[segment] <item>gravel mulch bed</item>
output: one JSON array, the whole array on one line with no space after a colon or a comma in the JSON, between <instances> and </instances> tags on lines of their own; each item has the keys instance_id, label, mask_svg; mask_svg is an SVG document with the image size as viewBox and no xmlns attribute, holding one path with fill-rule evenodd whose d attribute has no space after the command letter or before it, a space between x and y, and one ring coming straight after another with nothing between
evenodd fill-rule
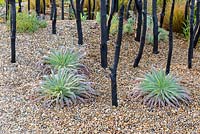
<instances>
[{"instance_id":1,"label":"gravel mulch bed","mask_svg":"<svg viewBox=\"0 0 200 134\"><path fill-rule=\"evenodd\" d=\"M160 43L159 48L160 53L157 55L152 54L152 45L146 45L143 57L138 68L133 68L133 62L138 50L139 44L135 42L133 36L129 37L125 36L123 42L118 71L118 85L119 107L111 107L111 91L109 74L110 70L103 70L100 66L100 36L99 27L94 21L88 21L84 24L84 45L80 47L85 49L87 53L82 62L88 66L91 72L89 79L94 83L94 88L101 94L96 98L87 103L69 107L63 109L57 108L47 108L43 107L42 102L37 102L33 101L40 95L36 91L39 86L41 78L40 71L35 64L43 59L41 58L54 48L59 49L60 47L74 45L78 47L76 44L77 40L75 21L58 21L57 26L57 35L51 35L51 22L46 28L40 30L33 34L17 34L17 63L13 64L10 63L10 44L9 33L6 29L5 24L0 24L0 114L0 133L77 133L141 133L179 133L191 133L196 134L200 133L200 68L200 64L199 60L200 54L199 48L195 50L193 62L193 69L187 69L187 42L181 39L180 36L175 35L173 56L171 72L181 78L181 84L189 89L191 92L193 100L192 104L188 106L183 105L177 109L167 107L160 109L151 109L137 102L133 102L129 96L135 84L135 78L139 77L145 72L150 71L152 67L159 68L165 68L168 47L168 43ZM108 62L111 67L113 60L115 37L112 37L108 44L109 52Z\"/></svg>"}]
</instances>

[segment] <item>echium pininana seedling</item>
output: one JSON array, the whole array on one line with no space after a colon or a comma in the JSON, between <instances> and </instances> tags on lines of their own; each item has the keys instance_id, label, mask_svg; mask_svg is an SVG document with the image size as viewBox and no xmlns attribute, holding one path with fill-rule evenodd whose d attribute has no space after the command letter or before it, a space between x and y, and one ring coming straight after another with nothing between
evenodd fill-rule
<instances>
[{"instance_id":1,"label":"echium pininana seedling","mask_svg":"<svg viewBox=\"0 0 200 134\"><path fill-rule=\"evenodd\" d=\"M157 70L153 70L149 73L145 74L144 78L140 79L142 80L140 84L137 86L136 87L131 95L131 97L135 99L136 100L142 100L142 103L147 105L152 108L157 106L162 107L167 106L167 105L175 107L179 107L181 102L186 104L190 104L188 103L191 102L190 94L189 93L186 89L179 85L178 79L173 76L170 74L166 75L164 71L163 70L155 71Z\"/></svg>"}]
</instances>

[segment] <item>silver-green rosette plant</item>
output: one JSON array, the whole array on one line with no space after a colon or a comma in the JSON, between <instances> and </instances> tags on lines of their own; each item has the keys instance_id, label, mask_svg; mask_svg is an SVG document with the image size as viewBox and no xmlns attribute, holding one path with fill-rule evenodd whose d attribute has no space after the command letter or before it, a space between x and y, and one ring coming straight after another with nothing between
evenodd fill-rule
<instances>
[{"instance_id":1,"label":"silver-green rosette plant","mask_svg":"<svg viewBox=\"0 0 200 134\"><path fill-rule=\"evenodd\" d=\"M67 106L69 106L77 102L84 102L89 99L94 95L96 94L94 89L91 87L91 83L86 81L88 80L84 74L78 74L75 72L69 69L63 68L64 69L59 69L57 73L55 75L53 72L48 76L44 76L44 78L42 82L41 83L41 88L39 89L40 93L41 91L42 97L45 101L46 106L50 107L51 106L54 104L59 105L62 107Z\"/></svg>"},{"instance_id":2,"label":"silver-green rosette plant","mask_svg":"<svg viewBox=\"0 0 200 134\"><path fill-rule=\"evenodd\" d=\"M136 100L142 100L142 103L147 105L151 107L157 107L155 106L163 107L168 105L174 107L179 107L181 102L186 104L190 104L189 103L191 100L189 93L186 89L179 85L178 79L173 76L170 74L166 75L164 71L162 70L158 70L160 71L153 70L152 72L145 74L144 78L141 79L141 83L137 86L136 87L131 95L131 97L135 99Z\"/></svg>"}]
</instances>

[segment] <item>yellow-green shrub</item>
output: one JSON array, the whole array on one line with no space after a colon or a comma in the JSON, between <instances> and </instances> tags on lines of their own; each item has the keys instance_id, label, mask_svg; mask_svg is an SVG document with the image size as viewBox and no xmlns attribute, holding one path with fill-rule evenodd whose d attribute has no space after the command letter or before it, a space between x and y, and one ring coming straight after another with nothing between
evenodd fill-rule
<instances>
[{"instance_id":1,"label":"yellow-green shrub","mask_svg":"<svg viewBox=\"0 0 200 134\"><path fill-rule=\"evenodd\" d=\"M184 25L183 25L185 20L184 16L185 8L185 2L181 0L177 0L179 1L176 1L174 9L173 24L173 31L176 32L180 33L184 30L182 30ZM169 24L171 8L171 2L168 2L166 8L168 10L166 10L164 19L163 26L165 29L169 29Z\"/></svg>"}]
</instances>

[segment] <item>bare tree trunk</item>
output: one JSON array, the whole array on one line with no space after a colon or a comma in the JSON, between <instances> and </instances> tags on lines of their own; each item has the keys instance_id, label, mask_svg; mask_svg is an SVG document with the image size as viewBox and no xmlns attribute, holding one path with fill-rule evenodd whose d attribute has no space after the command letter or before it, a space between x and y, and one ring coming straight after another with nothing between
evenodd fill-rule
<instances>
[{"instance_id":1,"label":"bare tree trunk","mask_svg":"<svg viewBox=\"0 0 200 134\"><path fill-rule=\"evenodd\" d=\"M61 10L61 19L64 20L64 0L61 0L61 7L62 5Z\"/></svg>"},{"instance_id":2,"label":"bare tree trunk","mask_svg":"<svg viewBox=\"0 0 200 134\"><path fill-rule=\"evenodd\" d=\"M19 7L18 12L22 12L22 8L21 4L22 0L18 0Z\"/></svg>"},{"instance_id":3,"label":"bare tree trunk","mask_svg":"<svg viewBox=\"0 0 200 134\"><path fill-rule=\"evenodd\" d=\"M173 48L173 16L174 12L175 0L173 0L172 3L171 11L170 15L169 30L169 47L168 56L166 70L166 75L169 74L170 70L171 61Z\"/></svg>"},{"instance_id":4,"label":"bare tree trunk","mask_svg":"<svg viewBox=\"0 0 200 134\"><path fill-rule=\"evenodd\" d=\"M43 6L44 6L43 10L43 14L46 15L46 4L45 0L43 0Z\"/></svg>"},{"instance_id":5,"label":"bare tree trunk","mask_svg":"<svg viewBox=\"0 0 200 134\"><path fill-rule=\"evenodd\" d=\"M163 4L162 9L160 16L160 27L162 28L165 14L166 4L166 0L163 0Z\"/></svg>"},{"instance_id":6,"label":"bare tree trunk","mask_svg":"<svg viewBox=\"0 0 200 134\"><path fill-rule=\"evenodd\" d=\"M122 5L122 7L120 9L119 24L118 30L118 34L117 41L115 47L114 63L112 67L111 69L110 67L111 72L110 76L111 80L112 94L112 105L114 106L118 106L117 97L117 78L116 80L117 74L117 69L119 61L120 51L123 33L123 17L124 9L124 5Z\"/></svg>"},{"instance_id":7,"label":"bare tree trunk","mask_svg":"<svg viewBox=\"0 0 200 134\"><path fill-rule=\"evenodd\" d=\"M143 3L144 9L143 16L144 20L143 25L142 36L140 42L140 46L139 51L134 63L133 67L138 67L138 65L142 56L145 43L146 34L147 26L147 0L144 0L144 5Z\"/></svg>"},{"instance_id":8,"label":"bare tree trunk","mask_svg":"<svg viewBox=\"0 0 200 134\"><path fill-rule=\"evenodd\" d=\"M37 17L40 17L40 0L36 0L36 11Z\"/></svg>"},{"instance_id":9,"label":"bare tree trunk","mask_svg":"<svg viewBox=\"0 0 200 134\"><path fill-rule=\"evenodd\" d=\"M84 5L84 0L82 0L80 1L81 7L81 11L83 17L84 15L83 7Z\"/></svg>"},{"instance_id":10,"label":"bare tree trunk","mask_svg":"<svg viewBox=\"0 0 200 134\"><path fill-rule=\"evenodd\" d=\"M129 17L129 12L132 1L133 0L129 0L128 3L126 13L126 21Z\"/></svg>"},{"instance_id":11,"label":"bare tree trunk","mask_svg":"<svg viewBox=\"0 0 200 134\"><path fill-rule=\"evenodd\" d=\"M109 41L109 36L111 24L113 16L115 12L115 5L114 7L115 3L114 4L115 0L112 0L110 8L110 12L108 21L107 32L107 38Z\"/></svg>"},{"instance_id":12,"label":"bare tree trunk","mask_svg":"<svg viewBox=\"0 0 200 134\"><path fill-rule=\"evenodd\" d=\"M15 0L11 0L9 1L11 5L10 21L11 36L11 63L15 63L16 61L16 57L15 59L16 55L15 47L16 35L16 9Z\"/></svg>"},{"instance_id":13,"label":"bare tree trunk","mask_svg":"<svg viewBox=\"0 0 200 134\"><path fill-rule=\"evenodd\" d=\"M193 54L194 40L194 31L193 27L194 23L194 10L195 0L192 0L191 2L190 9L191 7L190 12L190 42L188 52L188 68L192 68L192 62Z\"/></svg>"},{"instance_id":14,"label":"bare tree trunk","mask_svg":"<svg viewBox=\"0 0 200 134\"><path fill-rule=\"evenodd\" d=\"M158 50L158 33L159 35L158 30L158 25L157 10L157 0L152 0L152 10L153 24L153 34L154 38L152 39L154 39L153 52L154 54L158 54L159 53Z\"/></svg>"},{"instance_id":15,"label":"bare tree trunk","mask_svg":"<svg viewBox=\"0 0 200 134\"><path fill-rule=\"evenodd\" d=\"M194 47L195 49L198 42L198 40L200 36L200 27L199 29L200 25L200 0L197 0L197 5L196 18L196 24L194 34L195 35L194 38Z\"/></svg>"},{"instance_id":16,"label":"bare tree trunk","mask_svg":"<svg viewBox=\"0 0 200 134\"><path fill-rule=\"evenodd\" d=\"M91 19L93 20L94 19L95 11L95 7L96 1L94 0L93 1L92 14Z\"/></svg>"},{"instance_id":17,"label":"bare tree trunk","mask_svg":"<svg viewBox=\"0 0 200 134\"><path fill-rule=\"evenodd\" d=\"M70 3L75 16L77 19L76 14L77 16L77 12L76 12L73 0L70 0ZM84 1L85 0L83 0L83 1ZM77 5L76 4L76 6L77 6Z\"/></svg>"},{"instance_id":18,"label":"bare tree trunk","mask_svg":"<svg viewBox=\"0 0 200 134\"><path fill-rule=\"evenodd\" d=\"M52 9L53 7L52 14L52 34L56 34L56 24L57 14L56 1L57 0L52 0Z\"/></svg>"},{"instance_id":19,"label":"bare tree trunk","mask_svg":"<svg viewBox=\"0 0 200 134\"><path fill-rule=\"evenodd\" d=\"M101 49L100 47L101 51L101 65L103 68L107 68L107 33L108 35L107 31L106 20L106 14L107 16L106 11L106 2L105 0L101 0Z\"/></svg>"},{"instance_id":20,"label":"bare tree trunk","mask_svg":"<svg viewBox=\"0 0 200 134\"><path fill-rule=\"evenodd\" d=\"M78 38L78 44L81 45L83 44L83 37L82 28L81 19L81 15L80 17L81 11L80 0L76 0L76 22L77 26Z\"/></svg>"},{"instance_id":21,"label":"bare tree trunk","mask_svg":"<svg viewBox=\"0 0 200 134\"><path fill-rule=\"evenodd\" d=\"M88 20L92 19L91 18L91 0L88 0Z\"/></svg>"},{"instance_id":22,"label":"bare tree trunk","mask_svg":"<svg viewBox=\"0 0 200 134\"><path fill-rule=\"evenodd\" d=\"M6 22L8 20L9 8L9 0L6 0Z\"/></svg>"},{"instance_id":23,"label":"bare tree trunk","mask_svg":"<svg viewBox=\"0 0 200 134\"><path fill-rule=\"evenodd\" d=\"M137 23L136 35L135 39L136 41L140 41L141 34L142 22L142 0L135 0L135 2L136 8L138 12Z\"/></svg>"}]
</instances>

